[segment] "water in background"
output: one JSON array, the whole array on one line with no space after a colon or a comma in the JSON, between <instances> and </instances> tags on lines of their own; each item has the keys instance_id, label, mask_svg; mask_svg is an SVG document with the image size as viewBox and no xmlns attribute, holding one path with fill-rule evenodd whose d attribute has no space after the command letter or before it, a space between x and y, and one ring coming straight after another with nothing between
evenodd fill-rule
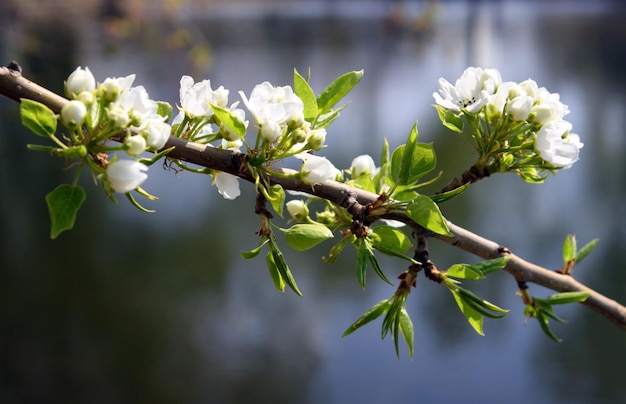
<instances>
[{"instance_id":1,"label":"water in background","mask_svg":"<svg viewBox=\"0 0 626 404\"><path fill-rule=\"evenodd\" d=\"M379 321L342 340L342 331L369 307L394 292L371 275L366 292L358 288L351 254L331 266L320 262L328 244L305 256L284 251L305 297L276 293L262 258L244 262L238 252L255 247L257 226L250 184L242 184L244 196L232 202L222 200L208 178L152 169L146 188L160 197L153 215L139 214L123 199L115 206L84 177L88 195L74 230L50 242L44 195L58 183L72 181L60 160L25 150L25 144L39 140L20 126L16 102L0 99L0 232L0 402L168 402L331 402L624 402L625 333L585 307L572 306L558 312L570 322L553 328L565 341L559 345L546 338L534 321L525 326L513 279L502 273L472 287L480 294L513 311L505 320L485 322L486 337L477 336L461 317L447 291L421 278L408 306L416 328L416 353L411 363L403 350L397 360L390 339L380 341ZM4 14L4 63L17 58L26 76L60 93L63 81L76 65L89 66L98 79L135 73L153 98L177 103L179 78L184 73L229 88L233 102L239 89L249 93L255 84L268 80L277 85L290 84L294 66L303 74L311 68L312 86L318 92L335 77L349 70L366 69L363 81L348 98L352 101L329 131L325 154L343 169L360 153L377 154L384 137L394 147L403 142L415 120L419 120L420 141L434 141L445 180L471 165L470 149L438 124L432 98L440 75L454 81L468 64L499 68L505 80L520 81L530 77L560 95L572 112L568 117L585 143L580 162L536 187L506 174L490 178L443 207L445 215L454 222L506 246L533 262L556 269L564 236L575 232L581 244L599 236L602 244L574 273L595 289L626 303L624 184L625 118L626 13L613 2L539 3L473 3L294 2L288 7L187 6L163 18L137 17L125 26L110 9L88 24L72 27L66 19L32 22ZM458 261L474 262L476 258L432 241L431 256L442 269ZM404 263L382 259L389 277L403 271ZM536 295L549 292L533 287Z\"/></svg>"}]
</instances>

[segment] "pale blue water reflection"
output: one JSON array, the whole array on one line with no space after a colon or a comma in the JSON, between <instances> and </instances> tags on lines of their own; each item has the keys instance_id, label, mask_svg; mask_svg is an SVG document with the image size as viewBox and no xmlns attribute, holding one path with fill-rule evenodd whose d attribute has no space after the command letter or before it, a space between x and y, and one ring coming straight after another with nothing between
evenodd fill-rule
<instances>
[{"instance_id":1,"label":"pale blue water reflection","mask_svg":"<svg viewBox=\"0 0 626 404\"><path fill-rule=\"evenodd\" d=\"M16 105L3 99L0 173L2 213L0 325L0 401L5 402L357 402L618 402L626 399L622 378L626 356L624 333L584 307L570 307L558 312L571 323L554 329L566 341L558 346L546 338L533 322L525 327L513 280L504 273L474 288L513 312L504 320L486 322L486 337L479 337L463 322L447 292L420 279L410 310L417 329L415 360L395 359L391 340L380 341L378 323L342 339L342 330L370 306L394 292L371 277L367 291L359 290L350 256L331 266L322 263L323 247L306 256L285 251L305 297L275 293L262 260L242 261L238 252L256 245L253 199L222 200L206 178L155 170L145 187L160 196L154 216L139 215L123 201L114 207L85 180L89 195L74 231L53 242L47 239L48 225L43 197L56 181L68 181L59 162L24 150L24 143L36 141L18 125ZM70 62L51 53L44 59L19 53L15 43L2 52L23 62L26 74L56 65L57 69L38 78L57 87L74 65L88 65L99 78L135 73L154 98L176 102L179 76L190 73L231 89L231 101L263 80L289 85L293 67L304 73L310 66L316 91L344 71L365 68L365 79L350 97L352 102L329 132L327 155L345 168L356 154L376 153L385 136L393 147L402 142L417 118L422 141L435 141L441 167L450 178L471 163L464 143L438 126L431 96L441 75L453 81L468 64L498 67L506 81L532 78L561 95L572 111L568 118L585 143L580 163L537 187L508 176L493 177L443 208L450 220L504 244L533 262L557 268L562 238L574 232L582 243L599 236L603 244L575 273L592 286L624 303L626 292L623 197L625 82L626 54L618 45L626 39L623 9L603 10L597 1L582 6L546 9L507 2L495 8L483 4L475 16L467 4L443 3L429 30L417 32L388 26L383 15L307 17L266 12L263 19L239 14L236 19L221 8L202 20L185 13L177 24L189 27L211 45L212 63L204 70L186 63L185 52L161 48L158 41L173 28L166 24L149 27L130 39L105 41L97 30L81 32ZM440 267L474 258L433 241L431 255ZM403 269L395 260L383 260L389 276ZM23 172L14 170L15 163L29 168Z\"/></svg>"}]
</instances>

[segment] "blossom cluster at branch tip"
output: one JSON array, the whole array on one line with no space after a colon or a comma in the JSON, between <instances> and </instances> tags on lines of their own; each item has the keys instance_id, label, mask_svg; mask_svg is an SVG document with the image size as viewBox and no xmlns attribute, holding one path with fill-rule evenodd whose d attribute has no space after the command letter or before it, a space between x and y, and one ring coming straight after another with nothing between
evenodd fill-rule
<instances>
[{"instance_id":1,"label":"blossom cluster at branch tip","mask_svg":"<svg viewBox=\"0 0 626 404\"><path fill-rule=\"evenodd\" d=\"M435 102L439 107L465 117L470 121L478 119L483 123L471 127L474 146L484 158L496 149L500 153L509 153L508 157L500 159L507 162L503 170L523 172L526 168L545 169L552 170L571 167L578 159L580 150L583 146L578 135L571 133L572 125L563 119L569 112L567 105L563 104L558 93L551 93L544 87L539 87L535 81L530 79L518 83L510 81L503 82L498 70L468 67L454 85L443 78L439 79L439 91L432 94ZM533 159L538 156L539 160Z\"/></svg>"}]
</instances>

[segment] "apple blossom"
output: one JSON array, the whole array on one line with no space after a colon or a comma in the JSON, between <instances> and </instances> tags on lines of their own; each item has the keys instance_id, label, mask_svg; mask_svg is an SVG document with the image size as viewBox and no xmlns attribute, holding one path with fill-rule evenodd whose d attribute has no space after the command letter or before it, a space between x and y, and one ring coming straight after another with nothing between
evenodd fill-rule
<instances>
[{"instance_id":1,"label":"apple blossom","mask_svg":"<svg viewBox=\"0 0 626 404\"><path fill-rule=\"evenodd\" d=\"M120 159L109 164L106 170L106 180L113 191L120 193L127 193L139 187L148 177L145 171L149 170L146 165L134 160L124 159Z\"/></svg>"}]
</instances>

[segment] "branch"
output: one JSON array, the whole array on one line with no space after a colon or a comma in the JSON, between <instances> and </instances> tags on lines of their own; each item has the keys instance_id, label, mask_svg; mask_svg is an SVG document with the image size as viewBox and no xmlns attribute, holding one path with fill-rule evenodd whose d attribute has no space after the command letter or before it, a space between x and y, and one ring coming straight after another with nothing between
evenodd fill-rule
<instances>
[{"instance_id":1,"label":"branch","mask_svg":"<svg viewBox=\"0 0 626 404\"><path fill-rule=\"evenodd\" d=\"M617 302L593 290L569 276L555 272L529 262L511 253L509 249L460 227L448 221L448 226L454 237L448 237L432 234L437 239L485 259L490 259L505 255L510 258L505 270L515 278L518 283L528 282L537 284L558 292L585 291L590 293L589 298L583 303L612 321L626 331L626 308ZM168 157L229 173L251 182L255 181L244 163L246 154L210 147L171 136L163 149L173 148ZM380 196L333 181L328 181L310 186L297 179L276 176L269 178L272 183L281 185L284 189L305 192L330 201L344 208L349 208L356 201L363 205L374 203ZM68 100L24 78L17 63L12 62L6 67L0 67L0 94L19 102L23 98L30 99L45 104L58 114ZM409 224L413 227L418 226L403 214L394 214L389 217ZM295 172L288 169L276 169L286 174Z\"/></svg>"}]
</instances>

